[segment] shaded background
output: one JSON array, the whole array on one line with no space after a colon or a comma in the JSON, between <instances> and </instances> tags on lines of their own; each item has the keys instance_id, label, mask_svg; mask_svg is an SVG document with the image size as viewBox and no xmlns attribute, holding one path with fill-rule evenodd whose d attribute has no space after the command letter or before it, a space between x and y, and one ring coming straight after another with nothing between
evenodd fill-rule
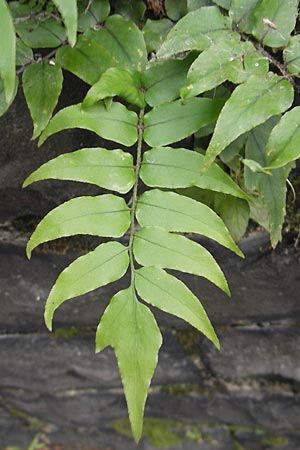
<instances>
[{"instance_id":1,"label":"shaded background","mask_svg":"<svg viewBox=\"0 0 300 450\"><path fill-rule=\"evenodd\" d=\"M113 293L128 284L128 278L66 303L56 312L54 333L49 334L43 323L44 302L59 272L79 255L94 247L97 239L77 237L42 246L35 252L29 263L24 255L26 242L38 219L55 206L75 196L99 194L99 189L91 185L53 180L37 183L23 190L21 186L25 178L42 163L61 153L87 146L113 146L83 130L68 130L50 138L40 150L31 140L32 124L21 92L7 114L0 119L0 422L0 449L14 446L26 449L35 436L45 443L44 449L120 450L164 448L194 450L262 450L267 449L300 450L300 333L300 288L299 253L293 245L282 245L275 251L270 250L268 234L257 230L241 241L241 247L247 257L243 260L208 241L208 247L215 255L226 275L232 292L231 300L206 280L186 275L181 277L201 299L219 335L222 347L220 352L185 323L155 310L155 315L163 332L164 342L148 399L143 439L137 447L130 438L126 407L115 357L111 348L94 355L94 334L99 318ZM85 88L77 79L67 76L59 108L83 99Z\"/></svg>"}]
</instances>

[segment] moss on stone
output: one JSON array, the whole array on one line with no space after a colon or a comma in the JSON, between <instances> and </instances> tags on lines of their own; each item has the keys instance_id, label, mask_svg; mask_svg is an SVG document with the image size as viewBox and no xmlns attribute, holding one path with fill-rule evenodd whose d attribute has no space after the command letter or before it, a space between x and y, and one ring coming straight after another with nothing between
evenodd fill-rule
<instances>
[{"instance_id":1,"label":"moss on stone","mask_svg":"<svg viewBox=\"0 0 300 450\"><path fill-rule=\"evenodd\" d=\"M272 435L268 434L266 436L261 439L261 443L268 446L269 449L274 449L284 447L288 445L289 444L289 440L285 437L276 435Z\"/></svg>"},{"instance_id":2,"label":"moss on stone","mask_svg":"<svg viewBox=\"0 0 300 450\"><path fill-rule=\"evenodd\" d=\"M71 338L77 336L82 336L90 333L94 331L92 327L91 327L85 326L87 327L80 327L60 328L50 334L51 338L56 339L66 339Z\"/></svg>"},{"instance_id":3,"label":"moss on stone","mask_svg":"<svg viewBox=\"0 0 300 450\"><path fill-rule=\"evenodd\" d=\"M176 329L172 332L174 332L174 336L177 342L179 342L183 348L186 354L186 355L191 356L198 355L198 354L200 335L199 331L198 331L194 329Z\"/></svg>"}]
</instances>

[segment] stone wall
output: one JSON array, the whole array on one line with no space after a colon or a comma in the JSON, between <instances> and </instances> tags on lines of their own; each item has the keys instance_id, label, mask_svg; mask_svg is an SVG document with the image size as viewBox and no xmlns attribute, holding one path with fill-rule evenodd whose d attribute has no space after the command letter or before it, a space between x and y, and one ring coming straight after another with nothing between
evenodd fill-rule
<instances>
[{"instance_id":1,"label":"stone wall","mask_svg":"<svg viewBox=\"0 0 300 450\"><path fill-rule=\"evenodd\" d=\"M39 217L62 201L80 194L96 194L99 189L86 185L53 181L38 183L22 191L21 185L26 176L43 162L61 152L100 143L92 134L74 130L65 132L53 137L40 149L30 140L31 124L23 99L20 94L9 113L0 120L0 303L0 450L12 446L26 449L37 434L47 449L117 450L166 448L192 450L265 450L275 448L283 450L300 450L300 333L300 288L299 255L295 248L281 247L275 252L270 250L268 235L260 231L242 240L241 247L247 257L243 260L216 246L208 243L228 278L232 294L230 300L207 281L191 276L183 276L184 280L200 298L216 328L222 347L220 352L184 322L160 312L154 311L163 332L164 342L147 404L143 439L137 447L129 436L126 407L115 357L111 348L94 355L94 333L100 316L113 293L127 284L127 279L65 303L55 315L55 332L49 335L43 323L43 306L49 290L60 270L78 255L93 245L94 239L63 241L62 245L42 246L28 262L25 256L25 245L32 225ZM82 91L73 79L68 84L62 104L82 98Z\"/></svg>"}]
</instances>

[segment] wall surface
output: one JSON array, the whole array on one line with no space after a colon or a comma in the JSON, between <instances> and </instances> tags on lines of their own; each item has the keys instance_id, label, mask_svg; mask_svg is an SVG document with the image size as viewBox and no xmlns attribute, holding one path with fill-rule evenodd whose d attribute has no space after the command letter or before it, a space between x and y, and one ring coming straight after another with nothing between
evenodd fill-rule
<instances>
[{"instance_id":1,"label":"wall surface","mask_svg":"<svg viewBox=\"0 0 300 450\"><path fill-rule=\"evenodd\" d=\"M30 263L25 256L25 246L30 230L37 219L62 201L83 194L97 194L98 190L92 186L54 181L38 183L24 190L20 187L26 176L43 162L62 152L102 143L91 134L72 130L53 137L40 149L30 140L31 123L21 94L8 114L0 120L0 421L0 450L10 446L27 448L34 437L40 433L47 449L117 450L166 448L192 450L265 450L275 448L283 450L299 450L300 446L300 287L299 254L296 249L287 247L271 252L267 233L255 233L242 240L241 247L247 257L243 260L216 246L208 243L228 278L232 294L230 300L207 281L191 276L182 277L201 300L216 328L222 347L220 353L206 340L179 319L154 311L165 337L147 404L143 439L137 447L128 434L127 412L115 357L111 348L94 355L94 333L100 317L108 301L116 290L127 285L127 279L65 303L55 315L55 332L49 335L43 323L44 301L59 272L79 254L93 247L94 239L74 239L50 246L43 246L35 252ZM82 93L73 80L67 87L63 104L81 99Z\"/></svg>"}]
</instances>

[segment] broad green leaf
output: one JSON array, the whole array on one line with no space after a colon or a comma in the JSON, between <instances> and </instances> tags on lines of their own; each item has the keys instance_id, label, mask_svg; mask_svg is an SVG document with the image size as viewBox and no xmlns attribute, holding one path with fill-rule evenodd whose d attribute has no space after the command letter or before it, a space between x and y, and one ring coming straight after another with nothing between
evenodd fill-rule
<instances>
[{"instance_id":1,"label":"broad green leaf","mask_svg":"<svg viewBox=\"0 0 300 450\"><path fill-rule=\"evenodd\" d=\"M255 21L251 32L257 39L262 41L264 45L271 47L283 47L287 45L291 34L295 27L296 21L298 14L298 0L262 0L256 4L254 12Z\"/></svg>"},{"instance_id":2,"label":"broad green leaf","mask_svg":"<svg viewBox=\"0 0 300 450\"><path fill-rule=\"evenodd\" d=\"M88 92L83 102L83 107L87 107L107 97L119 96L123 98L131 104L135 104L141 108L145 106L144 94L141 90L141 83L139 74L130 72L124 69L114 67L107 70L95 84L91 88Z\"/></svg>"},{"instance_id":3,"label":"broad green leaf","mask_svg":"<svg viewBox=\"0 0 300 450\"><path fill-rule=\"evenodd\" d=\"M245 200L238 198L218 193L215 196L215 208L218 213L228 228L235 241L239 241L244 235L246 231L248 225L250 212L249 204Z\"/></svg>"},{"instance_id":4,"label":"broad green leaf","mask_svg":"<svg viewBox=\"0 0 300 450\"><path fill-rule=\"evenodd\" d=\"M188 100L184 104L179 100L172 102L163 104L158 106L145 115L144 120L145 129L144 130L144 139L149 146L160 146L169 144L185 138L195 132L202 127L207 125L212 122L215 121L224 103L222 99L193 98Z\"/></svg>"},{"instance_id":5,"label":"broad green leaf","mask_svg":"<svg viewBox=\"0 0 300 450\"><path fill-rule=\"evenodd\" d=\"M126 146L132 146L137 140L138 135L137 128L138 117L136 113L128 110L125 106L114 101L108 110L102 103L98 103L88 108L82 108L82 104L76 104L61 110L54 116L42 134L39 141L39 145L42 145L48 137L62 130L73 128L83 128L94 132L101 137L120 143Z\"/></svg>"},{"instance_id":6,"label":"broad green leaf","mask_svg":"<svg viewBox=\"0 0 300 450\"><path fill-rule=\"evenodd\" d=\"M225 9L229 9L231 4L231 1L233 0L212 0L214 3L221 7Z\"/></svg>"},{"instance_id":7,"label":"broad green leaf","mask_svg":"<svg viewBox=\"0 0 300 450\"><path fill-rule=\"evenodd\" d=\"M117 67L130 70L142 71L145 67L147 59L147 54L145 44L142 33L134 23L125 19L120 16L110 16L99 30L87 30L83 35L79 37L77 43L74 48L66 47L60 49L57 53L57 61L66 69L70 71L89 84L94 84L105 71L111 67Z\"/></svg>"},{"instance_id":8,"label":"broad green leaf","mask_svg":"<svg viewBox=\"0 0 300 450\"><path fill-rule=\"evenodd\" d=\"M283 51L283 58L288 70L291 74L298 74L300 71L300 36L298 35L294 35L290 40L287 46Z\"/></svg>"},{"instance_id":9,"label":"broad green leaf","mask_svg":"<svg viewBox=\"0 0 300 450\"><path fill-rule=\"evenodd\" d=\"M188 12L193 11L200 8L200 7L207 6L213 6L213 0L187 0L187 10Z\"/></svg>"},{"instance_id":10,"label":"broad green leaf","mask_svg":"<svg viewBox=\"0 0 300 450\"><path fill-rule=\"evenodd\" d=\"M261 164L254 160L252 160L244 158L242 162L246 166L253 172L256 173L264 173L268 175L271 175L271 170L265 168L261 166Z\"/></svg>"},{"instance_id":11,"label":"broad green leaf","mask_svg":"<svg viewBox=\"0 0 300 450\"><path fill-rule=\"evenodd\" d=\"M0 77L0 117L7 111L11 104L13 102L17 92L18 86L18 77L16 77L16 82L14 94L11 99L12 100L8 103L7 103L5 94L5 90L3 81Z\"/></svg>"},{"instance_id":12,"label":"broad green leaf","mask_svg":"<svg viewBox=\"0 0 300 450\"><path fill-rule=\"evenodd\" d=\"M49 18L44 20L40 20L36 17L31 17L25 21L20 21L16 23L15 27L17 33L21 39L25 44L31 48L54 48L59 46L65 42L66 36L65 30L63 26L55 19Z\"/></svg>"},{"instance_id":13,"label":"broad green leaf","mask_svg":"<svg viewBox=\"0 0 300 450\"><path fill-rule=\"evenodd\" d=\"M125 274L129 264L128 249L118 242L109 242L100 245L93 251L85 255L78 258L62 271L57 279L55 284L51 290L46 303L45 312L45 322L48 329L52 332L52 323L54 312L61 304L67 300L89 292L119 279Z\"/></svg>"},{"instance_id":14,"label":"broad green leaf","mask_svg":"<svg viewBox=\"0 0 300 450\"><path fill-rule=\"evenodd\" d=\"M156 227L146 227L137 232L134 237L133 246L134 255L138 263L143 266L154 266L160 268L172 269L181 271L204 277L216 285L226 293L230 295L229 289L223 273L213 257L203 246L184 237L177 234L168 233L166 230Z\"/></svg>"},{"instance_id":15,"label":"broad green leaf","mask_svg":"<svg viewBox=\"0 0 300 450\"><path fill-rule=\"evenodd\" d=\"M154 317L149 308L139 302L136 298L133 287L117 292L111 300L102 317L97 330L96 337L96 351L98 352L110 345L114 348L117 358L129 412L129 416L132 430L135 440L138 441L141 437L143 425L143 414L148 391L150 384L158 359L158 352L162 342L162 338L158 327Z\"/></svg>"},{"instance_id":16,"label":"broad green leaf","mask_svg":"<svg viewBox=\"0 0 300 450\"><path fill-rule=\"evenodd\" d=\"M171 101L179 98L180 89L186 82L186 78L188 70L194 58L193 55L181 60L171 60L162 62L158 61L150 65L150 66L142 75L142 84L146 89L145 98L147 103L151 106L157 106L163 103Z\"/></svg>"},{"instance_id":17,"label":"broad green leaf","mask_svg":"<svg viewBox=\"0 0 300 450\"><path fill-rule=\"evenodd\" d=\"M243 84L236 88L222 110L217 121L216 127L205 156L205 161L204 170L207 169L214 160L221 152L226 147L238 137L253 128L265 122L269 118L286 110L291 106L294 97L292 85L287 81L270 72L267 76L252 76Z\"/></svg>"},{"instance_id":18,"label":"broad green leaf","mask_svg":"<svg viewBox=\"0 0 300 450\"><path fill-rule=\"evenodd\" d=\"M175 3L174 0L165 0L164 3L165 9L168 17L173 21L177 21L183 16L187 13L187 5L186 0L177 0Z\"/></svg>"},{"instance_id":19,"label":"broad green leaf","mask_svg":"<svg viewBox=\"0 0 300 450\"><path fill-rule=\"evenodd\" d=\"M142 194L138 201L136 212L137 219L141 227L151 226L164 228L165 230L173 232L196 233L201 234L216 241L222 245L230 249L240 256L242 256L240 249L236 246L224 224L215 212L207 206L190 198L171 192L165 192L155 189Z\"/></svg>"},{"instance_id":20,"label":"broad green leaf","mask_svg":"<svg viewBox=\"0 0 300 450\"><path fill-rule=\"evenodd\" d=\"M16 41L16 66L24 66L29 63L33 61L33 54L32 49L25 44L21 39L17 38Z\"/></svg>"},{"instance_id":21,"label":"broad green leaf","mask_svg":"<svg viewBox=\"0 0 300 450\"><path fill-rule=\"evenodd\" d=\"M256 6L262 1L260 0L231 0L231 4L229 14L233 21L236 25L237 29L244 31L250 34L255 24L255 18L254 14ZM272 12L272 7L271 10Z\"/></svg>"},{"instance_id":22,"label":"broad green leaf","mask_svg":"<svg viewBox=\"0 0 300 450\"><path fill-rule=\"evenodd\" d=\"M240 157L240 153L244 147L246 142L247 134L248 133L245 134L240 136L230 144L222 151L220 155L220 160L221 158L222 162L228 165L233 160L237 158L239 159Z\"/></svg>"},{"instance_id":23,"label":"broad green leaf","mask_svg":"<svg viewBox=\"0 0 300 450\"><path fill-rule=\"evenodd\" d=\"M131 154L118 149L116 150L107 150L103 148L85 148L66 154L61 155L47 162L41 166L26 179L23 185L25 187L34 182L46 179L53 179L77 181L94 184L100 187L122 193L127 193L134 186L135 178L133 164L133 158Z\"/></svg>"},{"instance_id":24,"label":"broad green leaf","mask_svg":"<svg viewBox=\"0 0 300 450\"><path fill-rule=\"evenodd\" d=\"M41 221L33 233L27 245L27 255L30 259L32 250L40 244L46 242L63 237L79 234L85 234L106 237L122 237L130 225L130 211L123 198L118 197L110 194L92 197L79 197L68 201L57 207L48 213Z\"/></svg>"},{"instance_id":25,"label":"broad green leaf","mask_svg":"<svg viewBox=\"0 0 300 450\"><path fill-rule=\"evenodd\" d=\"M203 307L197 297L189 290L185 284L161 269L153 267L143 267L135 272L135 285L138 293L142 299L154 306L166 312L174 315L184 320L201 332L209 339L210 339L219 350L220 344L209 319Z\"/></svg>"},{"instance_id":26,"label":"broad green leaf","mask_svg":"<svg viewBox=\"0 0 300 450\"><path fill-rule=\"evenodd\" d=\"M5 0L0 0L0 19L1 27L0 50L0 75L2 79L4 85L4 89L6 104L9 106L15 94L16 79L15 70L16 39L13 22L8 6Z\"/></svg>"},{"instance_id":27,"label":"broad green leaf","mask_svg":"<svg viewBox=\"0 0 300 450\"><path fill-rule=\"evenodd\" d=\"M269 219L269 224L268 228L271 235L271 241L273 248L281 239L281 230L285 214L286 192L286 179L291 168L289 165L284 167L276 169L272 171L272 176L262 173L253 173L248 169L245 168L245 182L247 187L258 192L268 213ZM256 161L263 166L267 166L267 155L266 146L270 133L274 126L278 122L278 118L272 118L271 120L251 131L249 135L246 147L246 157Z\"/></svg>"},{"instance_id":28,"label":"broad green leaf","mask_svg":"<svg viewBox=\"0 0 300 450\"><path fill-rule=\"evenodd\" d=\"M25 17L31 14L32 12L32 7L31 5L22 3L18 1L9 1L8 4L9 9L11 14L14 19L21 17Z\"/></svg>"},{"instance_id":29,"label":"broad green leaf","mask_svg":"<svg viewBox=\"0 0 300 450\"><path fill-rule=\"evenodd\" d=\"M160 47L164 40L167 34L173 26L173 22L166 18L159 20L155 20L147 19L145 26L143 28L143 33L146 45L147 51L149 53L155 51Z\"/></svg>"},{"instance_id":30,"label":"broad green leaf","mask_svg":"<svg viewBox=\"0 0 300 450\"><path fill-rule=\"evenodd\" d=\"M89 28L97 28L108 16L110 11L110 7L109 0L93 0L91 3L89 0L86 0L78 2L78 31L82 32Z\"/></svg>"},{"instance_id":31,"label":"broad green leaf","mask_svg":"<svg viewBox=\"0 0 300 450\"><path fill-rule=\"evenodd\" d=\"M147 9L144 1L140 0L131 1L125 0L115 0L114 3L114 8L116 13L119 14L129 20L131 20L136 23L139 24L139 22L143 21L146 10Z\"/></svg>"},{"instance_id":32,"label":"broad green leaf","mask_svg":"<svg viewBox=\"0 0 300 450\"><path fill-rule=\"evenodd\" d=\"M146 185L151 187L174 188L185 188L193 186L197 186L201 188L224 193L248 200L250 199L225 172L216 164L212 164L205 174L201 174L204 161L204 156L196 152L181 148L162 147L150 150L144 153L142 165L140 174L141 178Z\"/></svg>"},{"instance_id":33,"label":"broad green leaf","mask_svg":"<svg viewBox=\"0 0 300 450\"><path fill-rule=\"evenodd\" d=\"M22 79L24 93L34 126L33 139L39 136L42 131L47 125L50 119L54 109L57 104L59 96L61 92L63 80L63 75L60 66L49 64L48 60L37 64L33 64L25 68Z\"/></svg>"},{"instance_id":34,"label":"broad green leaf","mask_svg":"<svg viewBox=\"0 0 300 450\"><path fill-rule=\"evenodd\" d=\"M77 26L77 20L78 16L77 11L77 0L52 0L58 9L62 17L67 30L68 40L72 47L76 44Z\"/></svg>"},{"instance_id":35,"label":"broad green leaf","mask_svg":"<svg viewBox=\"0 0 300 450\"><path fill-rule=\"evenodd\" d=\"M298 106L289 111L283 116L278 124L273 129L268 140L266 149L267 155L267 164L268 168L277 168L282 167L300 157L300 148L299 144L300 136L300 107Z\"/></svg>"},{"instance_id":36,"label":"broad green leaf","mask_svg":"<svg viewBox=\"0 0 300 450\"><path fill-rule=\"evenodd\" d=\"M216 6L204 7L190 12L186 15L172 28L157 54L158 58L165 58L167 59L175 55L192 50L203 50L207 48L218 38L225 38L230 32L230 22L228 18L224 16Z\"/></svg>"}]
</instances>

